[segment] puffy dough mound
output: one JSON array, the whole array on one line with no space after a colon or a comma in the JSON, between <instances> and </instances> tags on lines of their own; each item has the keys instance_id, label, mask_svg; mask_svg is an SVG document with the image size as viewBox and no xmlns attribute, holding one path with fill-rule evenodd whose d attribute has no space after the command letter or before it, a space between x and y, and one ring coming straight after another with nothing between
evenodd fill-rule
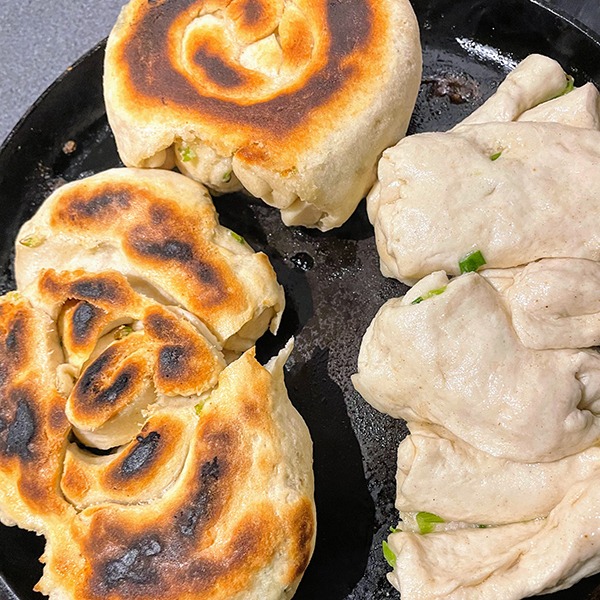
<instances>
[{"instance_id":1,"label":"puffy dough mound","mask_svg":"<svg viewBox=\"0 0 600 600\"><path fill-rule=\"evenodd\" d=\"M308 429L287 396L282 370L292 343L265 367L256 362L253 348L241 354L221 349L222 325L238 318L227 294L234 294L241 311L247 310L243 293L247 281L255 283L247 302L254 303L260 289L280 291L273 274L253 281L265 264L252 251L217 224L200 185L174 173L146 172L137 175L123 170L66 186L54 194L22 232L18 261L21 289L0 298L0 511L1 522L26 528L46 536L44 576L36 588L54 600L142 597L184 599L288 599L294 594L314 548L316 524L313 495L312 446ZM183 194L181 203L171 203L155 180L189 186L197 195Z\"/></svg>"},{"instance_id":2,"label":"puffy dough mound","mask_svg":"<svg viewBox=\"0 0 600 600\"><path fill-rule=\"evenodd\" d=\"M380 309L364 336L358 360L358 373L353 376L353 383L362 396L377 409L410 422L437 424L474 447L493 456L516 461L537 462L554 461L587 448L600 439L600 415L598 408L600 373L600 356L595 352L569 348L534 350L523 345L513 327L508 307L503 298L486 279L477 273L467 273L449 282L445 274L437 272L420 281L404 297L390 300Z\"/></svg>"},{"instance_id":3,"label":"puffy dough mound","mask_svg":"<svg viewBox=\"0 0 600 600\"><path fill-rule=\"evenodd\" d=\"M283 290L266 255L254 252L241 237L220 225L211 198L203 186L176 173L160 170L114 169L61 187L49 197L31 220L24 224L17 238L15 268L17 285L21 289L33 282L43 267L61 270L84 269L93 273L115 268L129 278L139 289L163 302L184 308L202 321L225 349L239 352L248 349L268 327L276 331L285 302Z\"/></svg>"},{"instance_id":4,"label":"puffy dough mound","mask_svg":"<svg viewBox=\"0 0 600 600\"><path fill-rule=\"evenodd\" d=\"M418 25L408 0L310 0L219 0L187 2L132 0L123 10L109 38L105 64L104 87L108 117L124 164L137 167L170 167L176 162L181 171L221 193L243 189L281 209L284 223L329 229L344 223L375 181L375 166L381 152L404 136L416 98L422 70Z\"/></svg>"},{"instance_id":5,"label":"puffy dough mound","mask_svg":"<svg viewBox=\"0 0 600 600\"><path fill-rule=\"evenodd\" d=\"M600 159L599 99L597 90L590 84L566 93L571 87L563 70L554 60L533 54L520 64L481 107L451 131L426 133L408 137L384 152L378 167L378 182L369 195L367 203L370 219L374 226L382 273L411 285L436 270L444 270L452 275L460 274L459 261L475 250L481 251L489 268L513 267L546 257L576 257L596 260L600 259L597 215Z\"/></svg>"}]
</instances>

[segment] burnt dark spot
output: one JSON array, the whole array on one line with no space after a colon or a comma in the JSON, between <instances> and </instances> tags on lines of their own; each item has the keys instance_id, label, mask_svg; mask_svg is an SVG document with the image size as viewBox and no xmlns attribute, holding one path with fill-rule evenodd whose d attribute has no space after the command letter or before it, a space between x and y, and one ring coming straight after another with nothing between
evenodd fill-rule
<instances>
[{"instance_id":1,"label":"burnt dark spot","mask_svg":"<svg viewBox=\"0 0 600 600\"><path fill-rule=\"evenodd\" d=\"M101 354L98 358L89 365L81 376L76 385L76 393L87 396L91 394L98 385L98 381L102 373L113 358L115 353L114 349L109 347L105 352Z\"/></svg>"},{"instance_id":2,"label":"burnt dark spot","mask_svg":"<svg viewBox=\"0 0 600 600\"><path fill-rule=\"evenodd\" d=\"M161 436L158 432L152 431L145 437L140 435L136 439L137 443L133 449L122 463L119 470L121 475L125 477L130 477L137 474L142 470L148 468L151 464L159 444Z\"/></svg>"},{"instance_id":3,"label":"burnt dark spot","mask_svg":"<svg viewBox=\"0 0 600 600\"><path fill-rule=\"evenodd\" d=\"M98 404L113 404L119 400L132 386L132 373L127 370L118 375L115 381L111 385L96 396L95 401Z\"/></svg>"},{"instance_id":4,"label":"burnt dark spot","mask_svg":"<svg viewBox=\"0 0 600 600\"><path fill-rule=\"evenodd\" d=\"M202 465L200 473L200 487L195 497L190 505L179 513L176 517L176 523L179 530L183 536L188 537L193 536L199 524L208 519L214 510L213 505L216 494L216 482L219 480L221 469L218 458L214 457L212 461L207 462Z\"/></svg>"},{"instance_id":5,"label":"burnt dark spot","mask_svg":"<svg viewBox=\"0 0 600 600\"><path fill-rule=\"evenodd\" d=\"M171 345L161 348L159 355L158 368L160 376L165 379L176 378L186 371L186 352L184 347L177 345Z\"/></svg>"},{"instance_id":6,"label":"burnt dark spot","mask_svg":"<svg viewBox=\"0 0 600 600\"><path fill-rule=\"evenodd\" d=\"M140 541L117 558L105 564L103 571L103 583L105 588L112 589L124 583L143 584L152 584L158 581L158 572L155 564L156 558L163 550L159 540L155 537L149 537Z\"/></svg>"},{"instance_id":7,"label":"burnt dark spot","mask_svg":"<svg viewBox=\"0 0 600 600\"><path fill-rule=\"evenodd\" d=\"M95 218L99 219L116 210L122 210L130 207L131 199L131 194L123 190L116 190L114 191L98 191L93 198L87 199L78 199L72 203L72 210L76 216L87 218Z\"/></svg>"},{"instance_id":8,"label":"burnt dark spot","mask_svg":"<svg viewBox=\"0 0 600 600\"><path fill-rule=\"evenodd\" d=\"M211 480L218 480L220 476L220 467L218 457L214 457L212 461L203 464L201 471L201 477L204 483Z\"/></svg>"},{"instance_id":9,"label":"burnt dark spot","mask_svg":"<svg viewBox=\"0 0 600 600\"><path fill-rule=\"evenodd\" d=\"M101 279L97 279L93 280L87 280L79 281L73 284L73 293L81 297L96 300L104 299L107 300L114 300L116 293L113 285L105 280Z\"/></svg>"},{"instance_id":10,"label":"burnt dark spot","mask_svg":"<svg viewBox=\"0 0 600 600\"><path fill-rule=\"evenodd\" d=\"M130 242L134 250L142 256L162 260L171 260L180 263L183 268L192 273L194 277L204 285L217 288L218 301L224 292L221 288L220 278L218 274L212 266L196 258L193 247L189 243L174 239L162 241L148 241L148 231L144 228L138 228Z\"/></svg>"},{"instance_id":11,"label":"burnt dark spot","mask_svg":"<svg viewBox=\"0 0 600 600\"><path fill-rule=\"evenodd\" d=\"M167 100L188 110L195 108L212 117L263 129L274 134L284 134L302 123L310 111L325 103L339 91L353 72L343 66L347 56L355 50L364 47L373 37L373 16L371 8L366 0L332 0L327 3L327 19L331 40L328 62L309 79L304 87L287 94L281 94L265 102L242 105L236 102L199 94L195 86L183 75L174 69L164 48L169 46L169 34L172 23L196 0L171 0L149 11L138 21L124 50L123 60L127 65L131 83L138 93L147 97ZM239 85L240 73L225 65L218 55L211 55L205 50L195 57L214 81L228 87ZM253 17L255 0L250 0L246 9L247 17Z\"/></svg>"},{"instance_id":12,"label":"burnt dark spot","mask_svg":"<svg viewBox=\"0 0 600 600\"><path fill-rule=\"evenodd\" d=\"M332 41L331 55L335 58L341 58L351 53L368 41L372 26L373 19L369 2L352 0L329 0L328 5L328 26L331 33Z\"/></svg>"},{"instance_id":13,"label":"burnt dark spot","mask_svg":"<svg viewBox=\"0 0 600 600\"><path fill-rule=\"evenodd\" d=\"M0 433L4 432L7 429L8 425L7 421L4 418L0 417Z\"/></svg>"},{"instance_id":14,"label":"burnt dark spot","mask_svg":"<svg viewBox=\"0 0 600 600\"><path fill-rule=\"evenodd\" d=\"M5 339L5 343L7 351L13 354L20 354L20 350L21 346L20 342L23 336L25 325L22 319L19 318L14 320L7 335Z\"/></svg>"},{"instance_id":15,"label":"burnt dark spot","mask_svg":"<svg viewBox=\"0 0 600 600\"><path fill-rule=\"evenodd\" d=\"M7 430L5 453L10 456L18 456L23 460L31 459L33 455L30 446L36 431L36 420L28 399L24 398L20 398L17 402L17 406L14 418L8 425Z\"/></svg>"},{"instance_id":16,"label":"burnt dark spot","mask_svg":"<svg viewBox=\"0 0 600 600\"><path fill-rule=\"evenodd\" d=\"M128 365L119 373L114 381L107 388L104 383L105 376L104 371L114 356L114 350L110 347L87 368L78 381L75 388L75 396L82 405L93 409L93 407L114 404L134 387L136 379L139 375L138 369L133 365Z\"/></svg>"},{"instance_id":17,"label":"burnt dark spot","mask_svg":"<svg viewBox=\"0 0 600 600\"><path fill-rule=\"evenodd\" d=\"M158 205L152 205L149 211L150 215L150 219L153 225L160 225L172 217L171 211L166 208L166 207Z\"/></svg>"},{"instance_id":18,"label":"burnt dark spot","mask_svg":"<svg viewBox=\"0 0 600 600\"><path fill-rule=\"evenodd\" d=\"M196 52L194 56L194 61L204 72L207 78L222 87L229 88L233 88L242 85L245 81L245 77L235 69L227 64L220 56L212 52L207 47L201 47Z\"/></svg>"},{"instance_id":19,"label":"burnt dark spot","mask_svg":"<svg viewBox=\"0 0 600 600\"><path fill-rule=\"evenodd\" d=\"M151 314L146 317L145 322L144 322L146 330L153 336L162 339L169 338L173 330L173 322L162 315L158 314Z\"/></svg>"},{"instance_id":20,"label":"burnt dark spot","mask_svg":"<svg viewBox=\"0 0 600 600\"><path fill-rule=\"evenodd\" d=\"M243 14L244 22L246 26L251 27L259 23L262 18L263 18L264 12L263 6L260 0L246 0L243 6Z\"/></svg>"},{"instance_id":21,"label":"burnt dark spot","mask_svg":"<svg viewBox=\"0 0 600 600\"><path fill-rule=\"evenodd\" d=\"M85 301L78 304L72 316L73 335L76 341L83 341L87 340L90 330L97 318L104 312Z\"/></svg>"},{"instance_id":22,"label":"burnt dark spot","mask_svg":"<svg viewBox=\"0 0 600 600\"><path fill-rule=\"evenodd\" d=\"M168 260L175 260L182 263L189 263L193 260L194 256L193 248L189 243L178 240L168 240L157 242L148 241L141 237L133 242L135 249L141 254L147 256Z\"/></svg>"},{"instance_id":23,"label":"burnt dark spot","mask_svg":"<svg viewBox=\"0 0 600 600\"><path fill-rule=\"evenodd\" d=\"M479 95L479 83L466 74L452 75L454 74L444 74L423 80L423 83L429 86L428 93L430 97L446 97L454 104L462 104L476 99Z\"/></svg>"}]
</instances>

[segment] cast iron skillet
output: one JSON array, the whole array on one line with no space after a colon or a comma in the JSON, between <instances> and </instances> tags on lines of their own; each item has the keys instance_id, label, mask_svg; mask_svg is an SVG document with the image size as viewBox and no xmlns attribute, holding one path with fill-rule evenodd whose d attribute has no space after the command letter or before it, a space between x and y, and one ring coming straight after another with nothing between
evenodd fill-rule
<instances>
[{"instance_id":1,"label":"cast iron skillet","mask_svg":"<svg viewBox=\"0 0 600 600\"><path fill-rule=\"evenodd\" d=\"M360 340L373 315L386 299L404 293L406 287L380 276L372 231L363 205L344 227L325 234L301 228L285 229L276 210L233 195L216 200L222 223L243 235L255 249L267 252L286 291L287 306L280 333L259 340L259 357L266 360L293 334L297 344L287 368L287 381L290 397L310 427L314 443L318 536L314 557L295 598L299 600L370 600L399 597L384 578L389 569L381 554L381 542L398 519L394 509L396 447L407 431L402 423L375 412L353 389L349 377L355 370ZM409 133L447 129L471 111L490 95L512 66L531 52L541 52L558 59L579 85L590 80L600 84L600 42L586 30L532 0L412 0L422 28L424 59L423 81ZM65 182L120 165L104 111L101 82L104 47L101 43L56 81L23 118L0 149L0 223L4 234L0 241L0 294L13 288L12 250L17 230L54 188ZM0 599L29 600L43 598L31 590L43 570L37 560L43 549L43 540L22 530L0 526ZM600 599L600 575L551 597L555 600ZM62 148L68 140L75 140L77 149L68 155Z\"/></svg>"}]
</instances>

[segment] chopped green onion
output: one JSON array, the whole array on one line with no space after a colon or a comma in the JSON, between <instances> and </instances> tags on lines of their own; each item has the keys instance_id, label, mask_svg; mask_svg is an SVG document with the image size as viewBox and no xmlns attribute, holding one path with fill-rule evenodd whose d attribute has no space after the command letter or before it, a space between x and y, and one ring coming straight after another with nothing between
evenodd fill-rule
<instances>
[{"instance_id":1,"label":"chopped green onion","mask_svg":"<svg viewBox=\"0 0 600 600\"><path fill-rule=\"evenodd\" d=\"M126 337L132 333L133 332L133 328L131 326L127 325L123 325L118 328L115 331L113 336L115 340L120 340Z\"/></svg>"},{"instance_id":2,"label":"chopped green onion","mask_svg":"<svg viewBox=\"0 0 600 600\"><path fill-rule=\"evenodd\" d=\"M445 291L447 286L444 286L444 287L432 290L431 290L423 295L418 297L410 303L413 304L418 304L425 300L426 300L434 296L440 295L441 294Z\"/></svg>"},{"instance_id":3,"label":"chopped green onion","mask_svg":"<svg viewBox=\"0 0 600 600\"><path fill-rule=\"evenodd\" d=\"M481 529L487 528L490 526L488 525L483 524L479 524L478 523L477 528L483 528Z\"/></svg>"},{"instance_id":4,"label":"chopped green onion","mask_svg":"<svg viewBox=\"0 0 600 600\"><path fill-rule=\"evenodd\" d=\"M421 534L426 534L432 532L435 528L435 524L440 523L444 523L444 520L440 517L432 513L426 512L419 512L416 516L417 525Z\"/></svg>"},{"instance_id":5,"label":"chopped green onion","mask_svg":"<svg viewBox=\"0 0 600 600\"><path fill-rule=\"evenodd\" d=\"M238 243L243 244L245 243L245 239L241 236L235 232L230 230L230 233L231 235Z\"/></svg>"},{"instance_id":6,"label":"chopped green onion","mask_svg":"<svg viewBox=\"0 0 600 600\"><path fill-rule=\"evenodd\" d=\"M22 245L31 248L36 248L40 246L45 242L46 238L37 234L32 234L18 241Z\"/></svg>"},{"instance_id":7,"label":"chopped green onion","mask_svg":"<svg viewBox=\"0 0 600 600\"><path fill-rule=\"evenodd\" d=\"M232 175L232 170L228 170L230 171L225 172L222 177L222 182L224 183L228 183L231 181Z\"/></svg>"},{"instance_id":8,"label":"chopped green onion","mask_svg":"<svg viewBox=\"0 0 600 600\"><path fill-rule=\"evenodd\" d=\"M573 91L574 87L574 79L571 75L567 75L567 82L566 87L562 94L563 95L565 95Z\"/></svg>"},{"instance_id":9,"label":"chopped green onion","mask_svg":"<svg viewBox=\"0 0 600 600\"><path fill-rule=\"evenodd\" d=\"M195 410L195 411L198 416L200 416L201 413L204 405L204 402L200 402L194 406Z\"/></svg>"},{"instance_id":10,"label":"chopped green onion","mask_svg":"<svg viewBox=\"0 0 600 600\"><path fill-rule=\"evenodd\" d=\"M478 271L476 270L487 263L481 251L477 250L469 254L459 261L459 266L461 274L469 272Z\"/></svg>"},{"instance_id":11,"label":"chopped green onion","mask_svg":"<svg viewBox=\"0 0 600 600\"><path fill-rule=\"evenodd\" d=\"M385 539L382 543L382 547L383 555L389 565L394 569L396 565L396 556Z\"/></svg>"},{"instance_id":12,"label":"chopped green onion","mask_svg":"<svg viewBox=\"0 0 600 600\"><path fill-rule=\"evenodd\" d=\"M490 160L493 161L497 160L501 155L502 153L502 151L498 151L500 152L495 153L490 156Z\"/></svg>"},{"instance_id":13,"label":"chopped green onion","mask_svg":"<svg viewBox=\"0 0 600 600\"><path fill-rule=\"evenodd\" d=\"M401 530L392 526L391 525L389 529L391 533L399 533Z\"/></svg>"},{"instance_id":14,"label":"chopped green onion","mask_svg":"<svg viewBox=\"0 0 600 600\"><path fill-rule=\"evenodd\" d=\"M187 147L180 147L179 150L181 157L183 162L188 162L197 157L196 156L196 155L192 148L185 146Z\"/></svg>"},{"instance_id":15,"label":"chopped green onion","mask_svg":"<svg viewBox=\"0 0 600 600\"><path fill-rule=\"evenodd\" d=\"M19 292L15 290L11 291L10 291L4 295L4 299L8 301L14 302L18 300L20 296Z\"/></svg>"}]
</instances>

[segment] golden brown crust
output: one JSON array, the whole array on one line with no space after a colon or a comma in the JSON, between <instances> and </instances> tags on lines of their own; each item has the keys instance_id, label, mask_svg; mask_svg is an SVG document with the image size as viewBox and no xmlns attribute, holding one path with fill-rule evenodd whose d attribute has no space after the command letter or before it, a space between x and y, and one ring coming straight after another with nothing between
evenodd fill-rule
<instances>
[{"instance_id":1,"label":"golden brown crust","mask_svg":"<svg viewBox=\"0 0 600 600\"><path fill-rule=\"evenodd\" d=\"M0 434L0 517L10 524L14 520L46 535L45 572L38 588L55 600L125 599L149 597L240 600L250 594L265 600L285 600L296 587L314 547L314 514L310 435L289 401L283 382L283 365L292 345L265 369L250 350L227 366L220 345L203 320L228 342L238 336L242 347L260 335L278 308L281 291L265 255L257 255L218 224L212 205L200 186L176 174L117 171L69 185L58 190L22 230L27 242L16 254L27 314L6 309L0 300L0 376ZM40 454L22 486L19 477L40 440ZM34 513L25 507L41 504L47 511ZM184 193L177 204L171 198L181 189ZM19 511L11 510L16 497Z\"/></svg>"},{"instance_id":2,"label":"golden brown crust","mask_svg":"<svg viewBox=\"0 0 600 600\"><path fill-rule=\"evenodd\" d=\"M281 463L282 451L281 425L276 420L279 400L271 373L258 364L251 353L247 353L221 373L218 386L204 406L190 433L190 448L180 477L159 498L142 507L132 501L127 504L105 504L85 509L72 523L70 529L53 532L45 558L48 562L41 590L55 586L80 600L160 597L169 600L232 598L255 587L255 597L280 598L287 587L296 585L308 562L314 545L315 517L308 479L310 468L301 467L300 484L289 486L295 466ZM115 477L124 462L119 458L107 472L107 482ZM142 466L139 479L132 486L141 486L145 478ZM66 570L70 577L57 581ZM131 457L131 449L124 454Z\"/></svg>"},{"instance_id":3,"label":"golden brown crust","mask_svg":"<svg viewBox=\"0 0 600 600\"><path fill-rule=\"evenodd\" d=\"M283 291L268 260L262 253L255 253L245 242L236 240L229 231L219 225L215 209L204 187L178 174L165 171L145 171L130 169L115 169L64 186L51 195L31 221L23 226L18 239L40 238L40 245L28 246L17 242L16 274L19 287L24 288L36 279L41 269L103 271L110 269L121 271L120 277L143 279L166 303L181 306L199 318L225 346L249 323L257 319L262 311L267 311L270 317L255 337L244 341L243 351L250 346L269 324L275 329L284 303ZM128 297L114 297L115 282L105 281L100 289L86 288L82 281L80 290L71 290L72 298L94 304L106 312L114 312L118 306L131 305ZM52 281L47 281L41 293L53 294ZM79 306L81 318L89 312L89 307Z\"/></svg>"},{"instance_id":4,"label":"golden brown crust","mask_svg":"<svg viewBox=\"0 0 600 600\"><path fill-rule=\"evenodd\" d=\"M330 229L346 220L374 181L374 166L381 152L404 136L418 90L421 62L417 22L408 0L244 0L205 2L198 0L175 0L152 2L132 0L124 8L108 41L104 76L107 111L122 160L130 167L162 167L176 161L182 172L220 192L244 189L283 210L284 222Z\"/></svg>"},{"instance_id":5,"label":"golden brown crust","mask_svg":"<svg viewBox=\"0 0 600 600\"><path fill-rule=\"evenodd\" d=\"M216 311L240 312L245 309L244 296L237 279L229 266L219 258L212 244L207 242L201 232L215 228L214 210L187 211L174 201L132 185L121 183L117 185L109 184L85 188L71 188L61 198L50 218L51 228L65 233L94 235L99 240L122 239L122 249L127 259L141 270L157 271L170 287L176 288L186 300L186 305L196 314L209 316Z\"/></svg>"},{"instance_id":6,"label":"golden brown crust","mask_svg":"<svg viewBox=\"0 0 600 600\"><path fill-rule=\"evenodd\" d=\"M44 530L48 518L68 514L69 507L61 496L58 483L61 471L62 458L70 428L64 413L65 399L58 394L50 370L56 363L60 349L52 331L52 324L45 316L34 310L24 298L15 292L0 298L0 515L28 529Z\"/></svg>"},{"instance_id":7,"label":"golden brown crust","mask_svg":"<svg viewBox=\"0 0 600 600\"><path fill-rule=\"evenodd\" d=\"M308 48L306 41L312 37L304 18L296 17L293 25L284 26L281 47L284 61L298 62L302 56L313 63L292 84L274 94L267 94L259 101L254 101L258 89L268 86L258 73L237 63L234 56L223 56L223 36L217 36L214 29L199 28L187 45L194 50L190 66L200 72L197 81L180 73L178 47L171 39L182 39L188 26L193 26L193 20L206 11L204 3L197 0L172 0L160 2L133 2L126 33L113 50L112 64L126 77L124 91L131 105L149 111L167 106L184 118L199 122L239 128L248 139L275 140L287 137L313 117L316 108L321 110L320 122L343 106L356 104L358 99L349 96L347 89L360 81L368 81L385 70L385 40L393 34L387 28L386 3L363 0L345 0L341 2L316 1L310 5L308 18L314 21L314 28L327 38L313 42L314 48ZM259 0L245 0L231 3L220 2L218 7L232 23L238 37L247 42L259 41L276 30L282 3ZM206 79L208 90L201 88ZM311 57L311 50L319 53Z\"/></svg>"}]
</instances>

